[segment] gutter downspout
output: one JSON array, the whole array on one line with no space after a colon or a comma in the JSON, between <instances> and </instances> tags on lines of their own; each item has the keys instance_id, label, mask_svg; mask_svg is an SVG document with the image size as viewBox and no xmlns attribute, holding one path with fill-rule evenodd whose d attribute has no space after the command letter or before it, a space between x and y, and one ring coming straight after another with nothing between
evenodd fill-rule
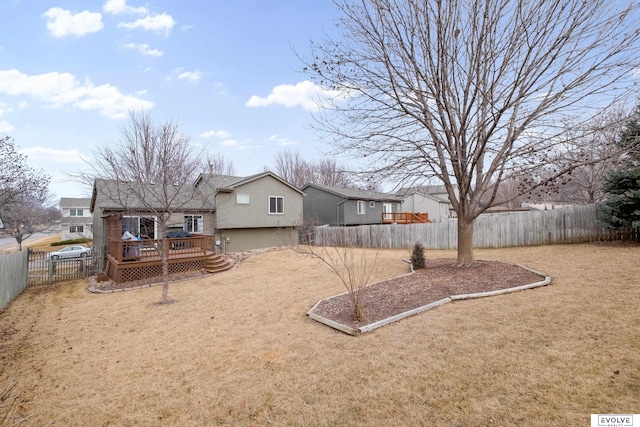
<instances>
[{"instance_id":1,"label":"gutter downspout","mask_svg":"<svg viewBox=\"0 0 640 427\"><path fill-rule=\"evenodd\" d=\"M340 222L339 218L340 218L339 212L340 210L340 206L344 204L348 199L349 198L345 198L340 202L338 203L337 208L337 225L340 226ZM344 219L345 223L344 225L346 226L346 218Z\"/></svg>"}]
</instances>

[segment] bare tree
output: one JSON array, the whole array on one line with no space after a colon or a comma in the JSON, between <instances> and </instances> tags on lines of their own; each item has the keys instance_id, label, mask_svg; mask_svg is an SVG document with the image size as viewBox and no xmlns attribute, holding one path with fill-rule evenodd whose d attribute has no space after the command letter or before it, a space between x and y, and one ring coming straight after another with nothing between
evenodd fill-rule
<instances>
[{"instance_id":1,"label":"bare tree","mask_svg":"<svg viewBox=\"0 0 640 427\"><path fill-rule=\"evenodd\" d=\"M197 205L201 208L207 204L206 199L193 184L202 169L202 153L194 151L189 138L179 132L179 126L171 120L156 125L148 113L140 112L131 112L129 125L121 129L122 137L118 146L104 145L96 150L91 165L91 173L100 189L101 195L130 213L144 213L156 218L161 240L158 248L162 261L162 303L172 302L168 297L169 270L168 257L169 247L166 235L172 214Z\"/></svg>"},{"instance_id":2,"label":"bare tree","mask_svg":"<svg viewBox=\"0 0 640 427\"><path fill-rule=\"evenodd\" d=\"M629 116L628 112L620 108L612 108L594 117L586 124L565 123L565 141L552 149L549 154L551 160L548 165L540 169L542 175L538 179L549 183L544 188L542 194L548 199L576 203L593 203L603 201L605 196L602 188L607 174L618 167L623 159L625 150L621 150L617 140ZM572 169L567 174L550 179L556 175L558 170ZM534 192L533 196L541 196Z\"/></svg>"},{"instance_id":3,"label":"bare tree","mask_svg":"<svg viewBox=\"0 0 640 427\"><path fill-rule=\"evenodd\" d=\"M4 226L5 233L15 238L18 245L18 249L22 251L22 241L36 232L44 231L52 225L54 220L62 215L53 208L46 207L49 196L48 187L51 178L43 172L29 167L26 162L27 158L18 152L12 139L6 135L0 138L0 219Z\"/></svg>"},{"instance_id":4,"label":"bare tree","mask_svg":"<svg viewBox=\"0 0 640 427\"><path fill-rule=\"evenodd\" d=\"M234 165L232 161L227 161L223 155L218 153L207 153L205 163L206 161L206 168L205 172L214 175L235 175L235 169Z\"/></svg>"},{"instance_id":5,"label":"bare tree","mask_svg":"<svg viewBox=\"0 0 640 427\"><path fill-rule=\"evenodd\" d=\"M457 0L448 1L387 0L335 0L343 16L338 23L341 39L311 44L312 53L305 68L319 84L342 95L316 117L316 128L333 136L336 152L354 155L366 161L365 167L371 174L399 184L436 178L444 184L458 219L458 266L473 264L473 227L475 218L492 205L502 180L529 175L550 161L553 149L567 140L565 129L558 125L564 117L573 116L575 122L588 122L595 110L631 93L639 60L638 2L634 0L615 2L604 0ZM531 180L520 192L525 193L554 180L588 161L564 165L544 180Z\"/></svg>"},{"instance_id":6,"label":"bare tree","mask_svg":"<svg viewBox=\"0 0 640 427\"><path fill-rule=\"evenodd\" d=\"M353 318L357 321L364 321L366 317L363 302L364 287L370 283L377 273L376 267L379 255L378 251L359 248L352 242L344 242L341 246L330 247L326 246L294 246L296 252L310 256L321 261L340 281L345 287L350 298Z\"/></svg>"},{"instance_id":7,"label":"bare tree","mask_svg":"<svg viewBox=\"0 0 640 427\"><path fill-rule=\"evenodd\" d=\"M312 183L320 185L350 188L357 186L357 180L355 175L347 170L334 158L323 158L314 162L310 162L303 159L299 152L295 150L283 150L276 155L275 160L275 172L280 176L297 187L301 188L308 183Z\"/></svg>"},{"instance_id":8,"label":"bare tree","mask_svg":"<svg viewBox=\"0 0 640 427\"><path fill-rule=\"evenodd\" d=\"M312 176L311 166L303 159L299 151L286 149L279 152L275 157L275 172L281 177L298 188L302 188L307 183L311 182Z\"/></svg>"},{"instance_id":9,"label":"bare tree","mask_svg":"<svg viewBox=\"0 0 640 427\"><path fill-rule=\"evenodd\" d=\"M50 178L42 171L31 168L27 164L27 157L17 151L14 141L7 135L0 137L0 208L10 209L12 204L25 198L44 201L47 197L48 189Z\"/></svg>"},{"instance_id":10,"label":"bare tree","mask_svg":"<svg viewBox=\"0 0 640 427\"><path fill-rule=\"evenodd\" d=\"M54 206L47 205L46 200L30 197L22 196L17 199L14 199L10 206L6 206L0 209L0 218L4 226L4 230L6 234L15 238L19 251L22 251L22 243L31 236L36 233L44 233L51 229L62 216L60 209Z\"/></svg>"}]
</instances>

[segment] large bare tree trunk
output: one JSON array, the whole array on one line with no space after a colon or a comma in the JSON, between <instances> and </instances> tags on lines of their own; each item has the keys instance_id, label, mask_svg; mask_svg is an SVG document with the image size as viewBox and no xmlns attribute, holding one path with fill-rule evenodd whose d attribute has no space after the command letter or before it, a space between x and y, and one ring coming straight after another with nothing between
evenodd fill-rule
<instances>
[{"instance_id":1,"label":"large bare tree trunk","mask_svg":"<svg viewBox=\"0 0 640 427\"><path fill-rule=\"evenodd\" d=\"M161 304L167 304L171 302L168 297L169 281L169 266L168 262L169 250L169 243L166 236L162 239L162 256L161 254L162 261L162 295Z\"/></svg>"},{"instance_id":2,"label":"large bare tree trunk","mask_svg":"<svg viewBox=\"0 0 640 427\"><path fill-rule=\"evenodd\" d=\"M458 236L457 265L460 267L468 267L474 262L473 247L474 221L463 218L458 218Z\"/></svg>"}]
</instances>

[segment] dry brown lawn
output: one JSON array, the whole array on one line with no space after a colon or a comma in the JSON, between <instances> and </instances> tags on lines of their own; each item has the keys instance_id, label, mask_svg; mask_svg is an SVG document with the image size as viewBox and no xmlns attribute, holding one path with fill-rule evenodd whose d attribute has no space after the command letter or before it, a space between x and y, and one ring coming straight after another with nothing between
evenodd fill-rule
<instances>
[{"instance_id":1,"label":"dry brown lawn","mask_svg":"<svg viewBox=\"0 0 640 427\"><path fill-rule=\"evenodd\" d=\"M552 286L488 298L451 303L358 337L347 336L308 318L305 313L319 299L345 291L319 262L285 249L249 256L234 270L210 277L170 285L170 296L179 302L160 306L160 287L106 295L89 294L83 281L29 289L0 315L0 390L15 376L16 415L31 416L24 425L93 426L193 426L216 425L241 426L378 426L389 425L460 426L586 426L591 413L640 413L640 247L586 244L476 251L476 258L520 263L553 276ZM408 250L381 251L379 280L405 273ZM426 257L453 257L453 251L426 251Z\"/></svg>"}]
</instances>

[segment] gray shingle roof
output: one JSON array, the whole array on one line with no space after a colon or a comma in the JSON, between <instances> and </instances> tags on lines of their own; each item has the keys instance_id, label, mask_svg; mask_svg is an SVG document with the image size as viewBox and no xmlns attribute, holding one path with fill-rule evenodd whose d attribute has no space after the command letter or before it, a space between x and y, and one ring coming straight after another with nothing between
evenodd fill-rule
<instances>
[{"instance_id":1,"label":"gray shingle roof","mask_svg":"<svg viewBox=\"0 0 640 427\"><path fill-rule=\"evenodd\" d=\"M169 187L169 193L165 199L159 185L142 183L122 182L111 180L97 179L94 183L93 196L91 200L91 211L95 209L96 205L104 209L115 210L141 210L150 208L163 209L168 201L173 209L187 210L206 210L214 208L214 204L197 188L191 185L185 185L177 187Z\"/></svg>"},{"instance_id":2,"label":"gray shingle roof","mask_svg":"<svg viewBox=\"0 0 640 427\"><path fill-rule=\"evenodd\" d=\"M64 198L64 197L60 199L60 209L71 208L90 208L91 198Z\"/></svg>"},{"instance_id":3,"label":"gray shingle roof","mask_svg":"<svg viewBox=\"0 0 640 427\"><path fill-rule=\"evenodd\" d=\"M394 195L367 190L346 188L313 184L308 184L302 189L304 190L309 187L313 187L348 199L352 199L372 201L378 201L401 202L402 199Z\"/></svg>"}]
</instances>

